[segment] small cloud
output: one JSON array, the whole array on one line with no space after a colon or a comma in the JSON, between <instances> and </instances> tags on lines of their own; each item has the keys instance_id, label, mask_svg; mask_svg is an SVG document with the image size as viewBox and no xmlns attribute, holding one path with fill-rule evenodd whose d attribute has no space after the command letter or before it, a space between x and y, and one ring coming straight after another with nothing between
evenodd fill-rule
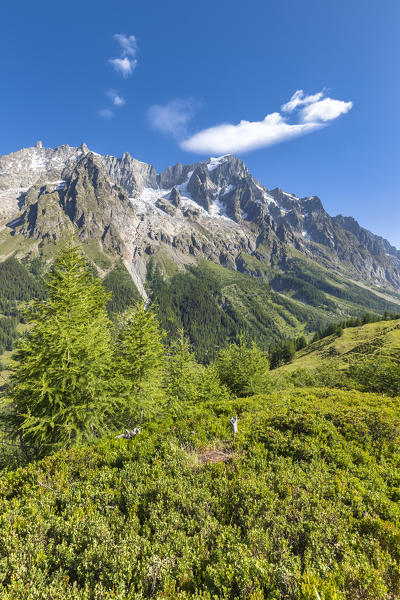
<instances>
[{"instance_id":1,"label":"small cloud","mask_svg":"<svg viewBox=\"0 0 400 600\"><path fill-rule=\"evenodd\" d=\"M99 116L105 119L110 119L114 117L114 114L112 110L108 108L104 108L99 110L98 113Z\"/></svg>"},{"instance_id":2,"label":"small cloud","mask_svg":"<svg viewBox=\"0 0 400 600\"><path fill-rule=\"evenodd\" d=\"M301 114L302 120L307 123L310 122L327 122L335 119L341 115L350 111L353 106L353 102L346 102L329 98L326 98L322 100L311 104L302 109Z\"/></svg>"},{"instance_id":3,"label":"small cloud","mask_svg":"<svg viewBox=\"0 0 400 600\"><path fill-rule=\"evenodd\" d=\"M137 53L137 41L134 35L118 34L114 34L114 39L116 39L121 48L121 57L109 59L109 62L117 72L121 73L124 78L130 77L137 66L137 59L135 58Z\"/></svg>"},{"instance_id":4,"label":"small cloud","mask_svg":"<svg viewBox=\"0 0 400 600\"><path fill-rule=\"evenodd\" d=\"M324 96L324 92L322 91L318 93L313 95L305 96L303 90L297 90L292 96L290 100L285 104L281 107L282 111L291 113L300 106L305 106L311 104L320 100Z\"/></svg>"},{"instance_id":5,"label":"small cloud","mask_svg":"<svg viewBox=\"0 0 400 600\"><path fill-rule=\"evenodd\" d=\"M148 113L148 118L152 128L165 134L169 134L178 137L186 135L187 126L197 111L200 105L199 102L191 98L177 98L164 105L154 105L149 108Z\"/></svg>"},{"instance_id":6,"label":"small cloud","mask_svg":"<svg viewBox=\"0 0 400 600\"><path fill-rule=\"evenodd\" d=\"M125 99L120 95L118 91L114 89L110 89L109 91L108 89L107 95L110 99L112 101L113 105L117 107L121 107L125 105Z\"/></svg>"},{"instance_id":7,"label":"small cloud","mask_svg":"<svg viewBox=\"0 0 400 600\"><path fill-rule=\"evenodd\" d=\"M325 92L321 91L316 94L305 96L303 90L297 90L287 103L282 106L282 112L291 114L295 112L297 117L296 122L289 122L289 116L276 112L268 114L263 120L254 122L243 120L236 124L225 123L208 128L198 132L180 143L181 148L188 151L201 154L206 154L210 153L223 154L238 152L242 153L276 144L306 134L324 127L331 121L348 112L353 107L353 103L329 98L324 98ZM163 132L168 133L167 126Z\"/></svg>"},{"instance_id":8,"label":"small cloud","mask_svg":"<svg viewBox=\"0 0 400 600\"><path fill-rule=\"evenodd\" d=\"M110 64L113 66L114 70L121 73L124 78L129 77L133 72L137 64L137 60L131 60L127 57L122 58L109 59Z\"/></svg>"},{"instance_id":9,"label":"small cloud","mask_svg":"<svg viewBox=\"0 0 400 600\"><path fill-rule=\"evenodd\" d=\"M137 52L137 41L135 35L118 34L114 34L114 39L116 39L121 47L123 57L128 56L135 56Z\"/></svg>"}]
</instances>

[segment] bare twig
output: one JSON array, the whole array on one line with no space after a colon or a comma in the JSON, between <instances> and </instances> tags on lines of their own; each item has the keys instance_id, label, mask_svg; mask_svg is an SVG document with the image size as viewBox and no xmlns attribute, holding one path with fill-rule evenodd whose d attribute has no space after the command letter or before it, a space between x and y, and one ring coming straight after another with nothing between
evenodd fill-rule
<instances>
[{"instance_id":1,"label":"bare twig","mask_svg":"<svg viewBox=\"0 0 400 600\"><path fill-rule=\"evenodd\" d=\"M141 427L137 427L132 430L125 429L125 432L114 437L119 438L131 439L133 438L141 432Z\"/></svg>"}]
</instances>

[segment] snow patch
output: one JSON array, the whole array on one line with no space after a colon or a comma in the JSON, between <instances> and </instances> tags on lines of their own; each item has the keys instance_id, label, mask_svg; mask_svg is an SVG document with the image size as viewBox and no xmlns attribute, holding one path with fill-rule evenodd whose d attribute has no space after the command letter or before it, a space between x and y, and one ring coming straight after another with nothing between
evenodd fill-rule
<instances>
[{"instance_id":1,"label":"snow patch","mask_svg":"<svg viewBox=\"0 0 400 600\"><path fill-rule=\"evenodd\" d=\"M299 199L296 195L282 191L283 195L284 195L290 198L297 200L299 200Z\"/></svg>"},{"instance_id":2,"label":"snow patch","mask_svg":"<svg viewBox=\"0 0 400 600\"><path fill-rule=\"evenodd\" d=\"M138 198L130 198L131 203L135 207L137 214L145 214L150 211L160 213L158 214L163 214L163 212L155 206L157 200L165 196L168 192L168 190L148 188L144 188L141 194Z\"/></svg>"},{"instance_id":3,"label":"snow patch","mask_svg":"<svg viewBox=\"0 0 400 600\"><path fill-rule=\"evenodd\" d=\"M208 171L212 171L222 164L227 161L227 160L230 155L229 154L219 157L210 157L208 161L207 166Z\"/></svg>"},{"instance_id":4,"label":"snow patch","mask_svg":"<svg viewBox=\"0 0 400 600\"><path fill-rule=\"evenodd\" d=\"M57 180L55 181L50 181L46 182L46 185L56 186L55 189L57 191L63 189L65 186L65 181L63 180Z\"/></svg>"},{"instance_id":5,"label":"snow patch","mask_svg":"<svg viewBox=\"0 0 400 600\"><path fill-rule=\"evenodd\" d=\"M232 190L236 187L230 184L229 185L225 187L220 195L222 196L226 195L232 191Z\"/></svg>"},{"instance_id":6,"label":"snow patch","mask_svg":"<svg viewBox=\"0 0 400 600\"><path fill-rule=\"evenodd\" d=\"M33 171L37 171L41 170L46 167L47 162L45 158L45 157L39 155L35 152L32 156L31 159L31 163L30 167Z\"/></svg>"}]
</instances>

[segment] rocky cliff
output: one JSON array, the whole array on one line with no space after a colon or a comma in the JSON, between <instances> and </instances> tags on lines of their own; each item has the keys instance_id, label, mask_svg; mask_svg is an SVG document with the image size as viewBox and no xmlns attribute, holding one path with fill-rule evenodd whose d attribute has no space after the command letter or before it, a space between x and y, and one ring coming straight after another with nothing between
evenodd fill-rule
<instances>
[{"instance_id":1,"label":"rocky cliff","mask_svg":"<svg viewBox=\"0 0 400 600\"><path fill-rule=\"evenodd\" d=\"M140 287L144 282L149 258L159 253L178 264L187 264L203 258L233 269L252 271L249 265L252 259L265 267L276 266L284 270L286 261L291 257L300 255L347 277L396 290L400 289L400 252L383 239L364 229L351 217L329 216L318 197L299 198L278 188L270 190L254 179L242 161L230 154L191 165L177 164L158 174L153 166L139 161L126 153L120 158L99 155L90 151L85 144L75 148L65 145L55 149L43 148L39 142L35 147L27 148L0 158L0 228L11 235L22 236L38 241L59 239L68 230L75 231L81 240L94 240L107 251L120 255Z\"/></svg>"}]
</instances>

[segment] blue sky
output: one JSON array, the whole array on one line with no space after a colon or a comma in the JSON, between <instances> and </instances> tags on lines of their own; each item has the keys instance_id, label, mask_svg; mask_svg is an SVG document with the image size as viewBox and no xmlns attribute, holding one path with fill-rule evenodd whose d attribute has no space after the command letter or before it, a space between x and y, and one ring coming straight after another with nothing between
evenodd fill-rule
<instances>
[{"instance_id":1,"label":"blue sky","mask_svg":"<svg viewBox=\"0 0 400 600\"><path fill-rule=\"evenodd\" d=\"M125 151L161 170L177 162L188 163L231 151L244 160L251 171L266 187L280 187L301 196L317 194L330 214L353 215L360 223L400 247L399 158L399 114L400 3L396 0L282 0L278 1L258 0L204 0L200 2L176 0L146 2L133 1L71 0L67 3L44 0L37 2L23 1L3 5L0 29L0 155L43 140L44 146L87 143L92 150L119 156ZM281 109L299 89L305 92L288 109Z\"/></svg>"}]
</instances>

